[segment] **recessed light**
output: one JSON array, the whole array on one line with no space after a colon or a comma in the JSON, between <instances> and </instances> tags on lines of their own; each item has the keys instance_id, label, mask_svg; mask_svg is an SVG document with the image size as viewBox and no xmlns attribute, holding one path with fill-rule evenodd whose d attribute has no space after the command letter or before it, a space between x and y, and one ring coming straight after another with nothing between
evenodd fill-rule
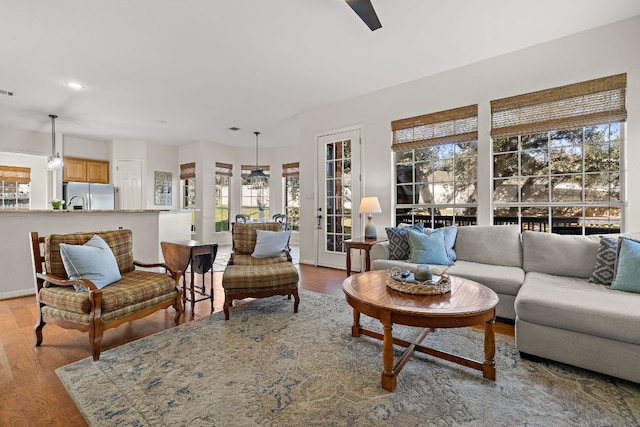
<instances>
[{"instance_id":1,"label":"recessed light","mask_svg":"<svg viewBox=\"0 0 640 427\"><path fill-rule=\"evenodd\" d=\"M85 86L77 82L69 81L71 82L66 82L66 85L71 88L77 90L83 89L84 87Z\"/></svg>"},{"instance_id":2,"label":"recessed light","mask_svg":"<svg viewBox=\"0 0 640 427\"><path fill-rule=\"evenodd\" d=\"M162 124L166 124L168 123L167 120L159 119L160 120L156 120L156 122Z\"/></svg>"},{"instance_id":3,"label":"recessed light","mask_svg":"<svg viewBox=\"0 0 640 427\"><path fill-rule=\"evenodd\" d=\"M240 130L240 128L235 126L231 127L227 129L231 131L236 131Z\"/></svg>"}]
</instances>

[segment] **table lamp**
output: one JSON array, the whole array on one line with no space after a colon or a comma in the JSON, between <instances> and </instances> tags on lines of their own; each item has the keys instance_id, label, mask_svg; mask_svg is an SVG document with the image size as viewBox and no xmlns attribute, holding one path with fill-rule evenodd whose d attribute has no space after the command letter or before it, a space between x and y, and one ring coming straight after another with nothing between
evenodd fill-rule
<instances>
[{"instance_id":1,"label":"table lamp","mask_svg":"<svg viewBox=\"0 0 640 427\"><path fill-rule=\"evenodd\" d=\"M372 220L372 213L378 213L382 212L379 202L378 197L363 197L360 204L359 213L366 213L368 220L365 227L365 238L371 238L375 239L377 236L375 225Z\"/></svg>"}]
</instances>

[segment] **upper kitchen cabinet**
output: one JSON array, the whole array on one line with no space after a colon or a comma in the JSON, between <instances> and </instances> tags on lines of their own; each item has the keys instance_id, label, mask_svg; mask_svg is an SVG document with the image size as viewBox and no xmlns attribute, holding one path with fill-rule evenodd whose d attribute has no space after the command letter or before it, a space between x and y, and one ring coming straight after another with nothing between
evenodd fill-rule
<instances>
[{"instance_id":1,"label":"upper kitchen cabinet","mask_svg":"<svg viewBox=\"0 0 640 427\"><path fill-rule=\"evenodd\" d=\"M109 184L109 162L105 161L68 157L64 157L63 177L63 181L68 182L81 182L100 183Z\"/></svg>"}]
</instances>

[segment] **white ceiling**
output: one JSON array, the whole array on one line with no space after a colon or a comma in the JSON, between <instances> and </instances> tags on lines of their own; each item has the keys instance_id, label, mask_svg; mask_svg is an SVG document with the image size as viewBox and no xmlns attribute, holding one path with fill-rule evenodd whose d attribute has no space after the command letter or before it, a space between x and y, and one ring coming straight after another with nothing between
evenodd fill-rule
<instances>
[{"instance_id":1,"label":"white ceiling","mask_svg":"<svg viewBox=\"0 0 640 427\"><path fill-rule=\"evenodd\" d=\"M256 143L252 131L261 130L260 146L284 146L297 143L296 117L301 112L489 58L640 14L639 0L372 0L383 27L372 33L343 0L56 0L0 0L0 90L14 91L15 97L0 95L0 127L51 132L49 114L57 114L56 130L65 134L102 140L131 139L168 144L183 144L199 140L249 147ZM65 86L66 81L79 81L87 87L79 92ZM227 130L231 126L241 127L239 133Z\"/></svg>"}]
</instances>

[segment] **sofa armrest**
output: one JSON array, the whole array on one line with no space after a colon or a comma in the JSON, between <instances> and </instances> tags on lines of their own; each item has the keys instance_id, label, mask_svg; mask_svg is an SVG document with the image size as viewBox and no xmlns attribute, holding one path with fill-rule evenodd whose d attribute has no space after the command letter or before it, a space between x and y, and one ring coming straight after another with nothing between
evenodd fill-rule
<instances>
[{"instance_id":1,"label":"sofa armrest","mask_svg":"<svg viewBox=\"0 0 640 427\"><path fill-rule=\"evenodd\" d=\"M372 263L374 260L381 259L388 260L390 256L389 245L389 241L383 241L385 242L380 242L373 245L370 251L370 259Z\"/></svg>"}]
</instances>

